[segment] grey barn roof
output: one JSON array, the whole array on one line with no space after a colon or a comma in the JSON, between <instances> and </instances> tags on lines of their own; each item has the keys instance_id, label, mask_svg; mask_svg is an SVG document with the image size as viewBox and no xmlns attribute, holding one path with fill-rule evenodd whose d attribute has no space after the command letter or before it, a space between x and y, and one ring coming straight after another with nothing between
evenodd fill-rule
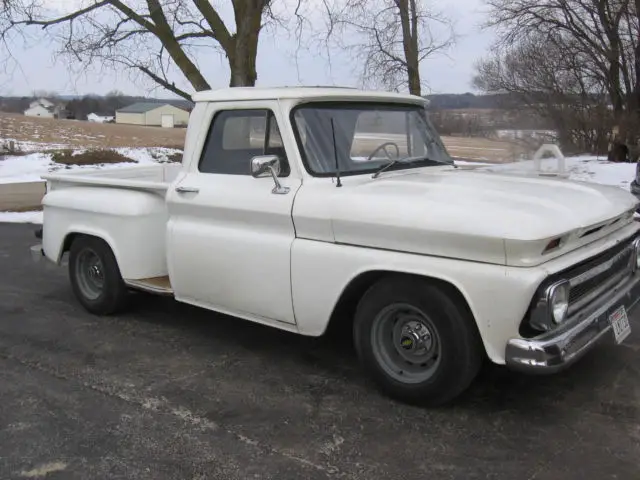
<instances>
[{"instance_id":1,"label":"grey barn roof","mask_svg":"<svg viewBox=\"0 0 640 480\"><path fill-rule=\"evenodd\" d=\"M145 113L166 105L171 105L170 103L166 103L156 102L158 103L150 102L139 102L125 107L117 110L118 112L127 113ZM175 107L181 109L183 108L177 107Z\"/></svg>"}]
</instances>

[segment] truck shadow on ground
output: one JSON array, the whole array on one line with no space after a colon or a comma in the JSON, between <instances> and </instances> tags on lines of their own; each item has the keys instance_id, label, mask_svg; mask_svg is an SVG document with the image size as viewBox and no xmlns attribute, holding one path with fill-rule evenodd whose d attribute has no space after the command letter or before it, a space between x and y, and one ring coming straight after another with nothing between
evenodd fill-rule
<instances>
[{"instance_id":1,"label":"truck shadow on ground","mask_svg":"<svg viewBox=\"0 0 640 480\"><path fill-rule=\"evenodd\" d=\"M616 390L633 388L640 376L640 370L634 366L635 348L615 347L608 341L599 346L566 371L546 376L524 375L493 364L487 360L471 387L453 403L439 409L465 413L489 414L507 410L516 415L527 415L537 411L541 415L557 406L575 405L612 418L637 418L640 413L634 402L614 401ZM183 304L168 298L159 298L144 294L134 294L131 301L130 314L138 321L180 330L188 338L208 338L238 347L248 355L259 355L274 365L282 362L309 367L333 381L347 382L372 395L380 395L375 388L362 374L352 343L350 328L333 328L320 338L305 337Z\"/></svg>"}]
</instances>

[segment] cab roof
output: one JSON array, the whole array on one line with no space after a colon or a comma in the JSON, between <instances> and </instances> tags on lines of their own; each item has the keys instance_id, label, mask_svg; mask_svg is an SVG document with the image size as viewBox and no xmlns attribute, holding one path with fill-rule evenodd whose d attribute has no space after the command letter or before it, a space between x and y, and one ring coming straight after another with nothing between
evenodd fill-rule
<instances>
[{"instance_id":1,"label":"cab roof","mask_svg":"<svg viewBox=\"0 0 640 480\"><path fill-rule=\"evenodd\" d=\"M305 99L350 100L395 101L408 102L426 105L429 102L425 98L413 95L371 90L363 90L347 87L284 87L233 87L197 92L191 96L194 102L217 102L251 100Z\"/></svg>"}]
</instances>

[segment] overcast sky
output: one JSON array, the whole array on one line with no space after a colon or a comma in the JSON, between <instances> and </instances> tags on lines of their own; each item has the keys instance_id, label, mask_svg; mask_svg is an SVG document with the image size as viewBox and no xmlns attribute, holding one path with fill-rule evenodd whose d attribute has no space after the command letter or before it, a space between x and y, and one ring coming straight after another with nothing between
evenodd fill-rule
<instances>
[{"instance_id":1,"label":"overcast sky","mask_svg":"<svg viewBox=\"0 0 640 480\"><path fill-rule=\"evenodd\" d=\"M153 89L153 85L147 82L133 81L128 73L111 71L107 72L89 71L79 75L76 71L78 67L53 58L53 45L32 43L27 49L14 44L12 54L19 61L19 65L12 64L6 73L0 70L0 95L29 95L35 90L55 91L61 94L83 94L92 93L103 94L115 88L125 93L158 96L171 96L163 90ZM353 63L349 57L339 51L332 51L330 64L327 58L302 51L295 57L297 43L286 31L264 32L260 41L257 66L259 86L299 85L334 85L357 86L357 80L353 74ZM461 93L473 91L471 84L474 62L487 53L493 37L491 32L481 31L479 26L484 18L482 0L447 0L445 7L441 6L444 2L434 2L455 22L458 39L456 46L445 56L428 60L421 65L421 74L430 87L425 93ZM197 59L212 87L216 88L228 86L228 68L225 61L215 53L201 52ZM65 8L84 0L47 0L47 4ZM188 83L178 78L177 84L190 91Z\"/></svg>"}]
</instances>

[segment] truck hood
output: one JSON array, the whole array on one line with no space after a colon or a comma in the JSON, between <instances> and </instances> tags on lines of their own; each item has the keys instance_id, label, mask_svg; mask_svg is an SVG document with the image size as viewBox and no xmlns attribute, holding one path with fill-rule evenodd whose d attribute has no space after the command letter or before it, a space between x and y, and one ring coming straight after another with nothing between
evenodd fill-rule
<instances>
[{"instance_id":1,"label":"truck hood","mask_svg":"<svg viewBox=\"0 0 640 480\"><path fill-rule=\"evenodd\" d=\"M353 184L349 178L332 203L331 214L334 239L339 243L517 266L536 265L598 239L632 222L637 199L622 188L534 175L501 173L478 170L459 170L448 167L431 167L426 169L387 173L378 178L360 177ZM550 242L558 238L559 245L547 250Z\"/></svg>"}]
</instances>

